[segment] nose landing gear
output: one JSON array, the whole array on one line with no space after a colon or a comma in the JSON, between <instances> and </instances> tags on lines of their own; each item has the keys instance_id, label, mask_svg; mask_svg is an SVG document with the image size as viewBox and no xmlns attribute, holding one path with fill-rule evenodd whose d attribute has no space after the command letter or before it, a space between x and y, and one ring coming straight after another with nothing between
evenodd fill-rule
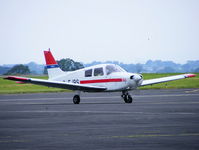
<instances>
[{"instance_id":1,"label":"nose landing gear","mask_svg":"<svg viewBox=\"0 0 199 150\"><path fill-rule=\"evenodd\" d=\"M124 100L125 103L132 103L133 99L129 93L127 92L129 91L122 91L122 95L121 96Z\"/></svg>"}]
</instances>

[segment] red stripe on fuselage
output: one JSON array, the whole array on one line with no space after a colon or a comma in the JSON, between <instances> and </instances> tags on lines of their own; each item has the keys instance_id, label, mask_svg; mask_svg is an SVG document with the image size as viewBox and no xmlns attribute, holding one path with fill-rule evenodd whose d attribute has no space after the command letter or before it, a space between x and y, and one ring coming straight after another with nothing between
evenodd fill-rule
<instances>
[{"instance_id":1,"label":"red stripe on fuselage","mask_svg":"<svg viewBox=\"0 0 199 150\"><path fill-rule=\"evenodd\" d=\"M120 78L117 78L113 79L103 79L89 80L84 80L80 81L80 84L86 84L97 83L101 83L114 82L122 82L126 80L121 78Z\"/></svg>"}]
</instances>

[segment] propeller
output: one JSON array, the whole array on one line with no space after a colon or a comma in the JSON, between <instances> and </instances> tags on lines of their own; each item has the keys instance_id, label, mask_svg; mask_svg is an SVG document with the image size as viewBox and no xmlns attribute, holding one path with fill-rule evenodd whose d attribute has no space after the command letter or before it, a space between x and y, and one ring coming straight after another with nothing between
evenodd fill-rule
<instances>
[{"instance_id":1,"label":"propeller","mask_svg":"<svg viewBox=\"0 0 199 150\"><path fill-rule=\"evenodd\" d=\"M139 81L144 78L143 77L141 74L134 74L130 76L130 79L132 79L136 81Z\"/></svg>"},{"instance_id":2,"label":"propeller","mask_svg":"<svg viewBox=\"0 0 199 150\"><path fill-rule=\"evenodd\" d=\"M141 84L143 80L143 76L140 74L132 74L134 75L130 75L130 81L132 86L135 86L136 83L136 86L142 85Z\"/></svg>"}]
</instances>

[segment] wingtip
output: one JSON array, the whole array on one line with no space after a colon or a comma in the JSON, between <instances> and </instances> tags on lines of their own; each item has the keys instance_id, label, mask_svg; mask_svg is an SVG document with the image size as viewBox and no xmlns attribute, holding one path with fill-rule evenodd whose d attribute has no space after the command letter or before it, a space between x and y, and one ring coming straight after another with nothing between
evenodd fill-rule
<instances>
[{"instance_id":1,"label":"wingtip","mask_svg":"<svg viewBox=\"0 0 199 150\"><path fill-rule=\"evenodd\" d=\"M20 77L14 76L8 76L6 77L3 78L7 80L22 81L27 81L29 79L27 78Z\"/></svg>"},{"instance_id":2,"label":"wingtip","mask_svg":"<svg viewBox=\"0 0 199 150\"><path fill-rule=\"evenodd\" d=\"M11 80L15 78L15 76L7 76L2 79Z\"/></svg>"},{"instance_id":3,"label":"wingtip","mask_svg":"<svg viewBox=\"0 0 199 150\"><path fill-rule=\"evenodd\" d=\"M185 78L196 77L196 74L185 74Z\"/></svg>"}]
</instances>

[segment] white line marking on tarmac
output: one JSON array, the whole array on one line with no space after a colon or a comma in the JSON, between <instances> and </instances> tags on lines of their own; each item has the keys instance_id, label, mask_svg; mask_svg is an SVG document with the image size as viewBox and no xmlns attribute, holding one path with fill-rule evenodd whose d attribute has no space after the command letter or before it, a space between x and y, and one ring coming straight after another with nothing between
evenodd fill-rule
<instances>
[{"instance_id":1,"label":"white line marking on tarmac","mask_svg":"<svg viewBox=\"0 0 199 150\"><path fill-rule=\"evenodd\" d=\"M37 101L44 100L71 100L72 98L73 97L68 98L70 97L58 98L54 97L56 98L27 98L23 99L25 98L21 99L8 99L0 100L0 102L7 101L29 101L27 100L31 101L34 100L32 101L37 100L35 101L39 100ZM110 97L81 97L81 99L95 99L93 98L98 99L102 99L113 98L117 98L120 96L114 96Z\"/></svg>"},{"instance_id":2,"label":"white line marking on tarmac","mask_svg":"<svg viewBox=\"0 0 199 150\"><path fill-rule=\"evenodd\" d=\"M184 92L186 93L191 93L198 92L199 90L199 89L194 89L196 90L186 91Z\"/></svg>"},{"instance_id":3,"label":"white line marking on tarmac","mask_svg":"<svg viewBox=\"0 0 199 150\"><path fill-rule=\"evenodd\" d=\"M164 113L166 112L161 113L157 113L143 112L133 112L117 111L67 111L63 110L65 111L59 110L61 111L51 110L53 111L47 110L28 110L26 111L0 111L2 113L93 113L97 114L95 113L100 114L135 114L150 115L164 115L162 114L171 115L195 115L198 113L180 112L170 112L166 113L168 112Z\"/></svg>"},{"instance_id":4,"label":"white line marking on tarmac","mask_svg":"<svg viewBox=\"0 0 199 150\"><path fill-rule=\"evenodd\" d=\"M0 102L15 101L32 101L37 100L35 101L46 100L44 101L49 100L71 100L72 98L73 97L69 97L71 98L67 97L55 98L57 97L53 98L31 98L15 99L6 99L0 100ZM146 98L151 97L149 98L154 97L179 97L184 96L182 97L187 96L199 96L199 94L167 94L163 95L135 95L132 97L139 97L143 98L142 97ZM120 98L120 96L107 96L105 97L81 97L81 99L109 99L116 98Z\"/></svg>"},{"instance_id":5,"label":"white line marking on tarmac","mask_svg":"<svg viewBox=\"0 0 199 150\"><path fill-rule=\"evenodd\" d=\"M120 136L122 135L118 136L114 136L106 137L104 138L144 138L151 137L149 138L154 137L182 137L187 136L185 137L192 136L199 136L199 133L180 133L178 134L140 134L128 135Z\"/></svg>"},{"instance_id":6,"label":"white line marking on tarmac","mask_svg":"<svg viewBox=\"0 0 199 150\"><path fill-rule=\"evenodd\" d=\"M199 102L188 102L190 101L184 102L148 102L150 101L146 102L136 101L137 106L138 105L140 104L155 105L177 105L182 104L180 105L185 104L185 105L188 104L195 104L195 105L199 104ZM47 103L41 102L22 102L18 101L20 102L12 103L11 104L16 105L59 105L74 104L71 102L46 102ZM114 104L115 101L107 101L109 105L110 104ZM91 104L90 102L84 102L81 104ZM92 103L93 104L101 104L100 102L98 103L97 102L95 103L96 102ZM1 103L1 105L5 105L3 104L7 105L8 103ZM118 102L118 104L124 104L126 104L122 102L120 103ZM107 103L102 103L105 104ZM10 102L9 104L10 106Z\"/></svg>"},{"instance_id":7,"label":"white line marking on tarmac","mask_svg":"<svg viewBox=\"0 0 199 150\"><path fill-rule=\"evenodd\" d=\"M172 102L167 102L169 101L161 102L148 102L144 101L146 102L135 102L138 103L153 104L155 105L166 104L199 104L199 101L195 101L189 102L190 101L182 102L184 101Z\"/></svg>"},{"instance_id":8,"label":"white line marking on tarmac","mask_svg":"<svg viewBox=\"0 0 199 150\"><path fill-rule=\"evenodd\" d=\"M121 114L131 114L133 113L138 114L142 114L142 112L126 112L120 111L122 112L118 111L57 111L51 110L53 111L45 110L35 110L31 111L27 110L29 111L0 111L0 112L13 113L97 113L108 114L106 113L116 114L120 113Z\"/></svg>"},{"instance_id":9,"label":"white line marking on tarmac","mask_svg":"<svg viewBox=\"0 0 199 150\"><path fill-rule=\"evenodd\" d=\"M199 96L199 94L167 94L163 95L144 95L134 96L137 97L174 97L187 96Z\"/></svg>"}]
</instances>

